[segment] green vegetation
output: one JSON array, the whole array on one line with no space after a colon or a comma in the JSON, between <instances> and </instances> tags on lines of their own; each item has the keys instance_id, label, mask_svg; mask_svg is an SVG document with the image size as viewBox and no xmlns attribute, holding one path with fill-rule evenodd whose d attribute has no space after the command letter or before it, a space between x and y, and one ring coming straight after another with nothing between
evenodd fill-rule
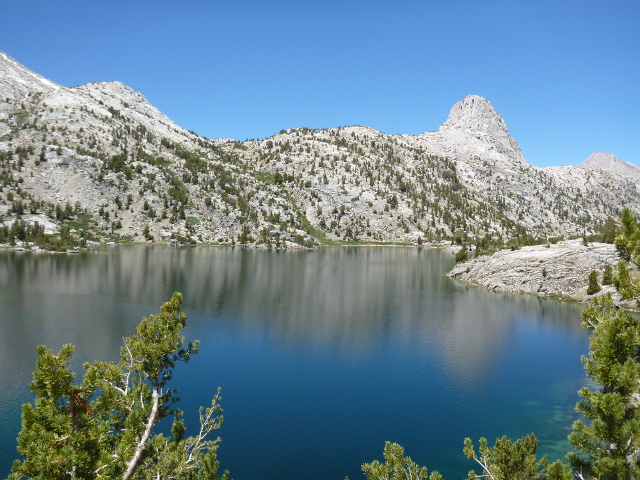
<instances>
[{"instance_id":1,"label":"green vegetation","mask_svg":"<svg viewBox=\"0 0 640 480\"><path fill-rule=\"evenodd\" d=\"M603 226L602 229L599 241L604 243L608 243L613 244L615 240L617 227L616 221L613 217L609 216Z\"/></svg>"},{"instance_id":2,"label":"green vegetation","mask_svg":"<svg viewBox=\"0 0 640 480\"><path fill-rule=\"evenodd\" d=\"M631 261L637 264L640 259L640 229L637 220L633 215L629 208L625 208L622 210L621 221L622 226L619 233L616 237L614 243L622 258L628 261Z\"/></svg>"},{"instance_id":3,"label":"green vegetation","mask_svg":"<svg viewBox=\"0 0 640 480\"><path fill-rule=\"evenodd\" d=\"M30 387L35 395L35 402L23 406L21 431L18 437L18 449L23 458L14 462L9 479L29 478L40 479L84 479L101 478L144 479L169 478L192 479L228 479L228 473L218 474L217 448L219 440L208 440L209 433L220 427L222 420L219 389L208 408L200 408L200 427L197 435L185 438L185 426L181 411L174 406L179 400L176 390L169 388L176 362L187 362L198 350L198 341L185 345L181 332L187 320L181 310L182 296L176 292L169 302L162 305L159 315L151 315L139 324L135 335L125 339L119 363L96 362L84 365L85 373L81 383L75 383L75 374L67 369L75 347L66 344L57 355L43 346L38 347L38 361ZM170 415L174 418L170 437L154 433L154 426Z\"/></svg>"},{"instance_id":4,"label":"green vegetation","mask_svg":"<svg viewBox=\"0 0 640 480\"><path fill-rule=\"evenodd\" d=\"M575 408L587 419L586 423L581 420L575 422L569 440L575 450L567 456L578 477L606 480L636 478L640 472L640 416L637 399L640 376L640 323L638 319L615 309L610 294L595 300L582 314L584 327L593 331L590 340L590 356L582 360L588 375L599 388L584 387L578 392L582 399Z\"/></svg>"},{"instance_id":5,"label":"green vegetation","mask_svg":"<svg viewBox=\"0 0 640 480\"><path fill-rule=\"evenodd\" d=\"M10 227L7 225L0 226L0 243L5 243L11 246L15 246L20 242L24 245L33 245L46 250L62 252L70 249L83 248L87 246L87 240L91 239L91 235L82 229L80 232L70 229L69 225L63 226L58 234L45 234L45 228L37 222L31 223L22 220L16 219Z\"/></svg>"},{"instance_id":6,"label":"green vegetation","mask_svg":"<svg viewBox=\"0 0 640 480\"><path fill-rule=\"evenodd\" d=\"M458 263L466 262L468 259L468 254L466 246L463 246L455 255L455 262Z\"/></svg>"},{"instance_id":7,"label":"green vegetation","mask_svg":"<svg viewBox=\"0 0 640 480\"><path fill-rule=\"evenodd\" d=\"M629 208L623 208L621 218L621 227L614 243L622 259L617 266L617 273L613 279L613 283L622 296L623 300L638 299L640 296L640 285L637 279L632 276L626 262L634 264L637 268L640 264L640 226Z\"/></svg>"},{"instance_id":8,"label":"green vegetation","mask_svg":"<svg viewBox=\"0 0 640 480\"><path fill-rule=\"evenodd\" d=\"M592 271L591 271L588 277L589 282L587 290L587 295L593 295L601 291L601 287L598 283L598 273L594 270Z\"/></svg>"},{"instance_id":9,"label":"green vegetation","mask_svg":"<svg viewBox=\"0 0 640 480\"><path fill-rule=\"evenodd\" d=\"M375 461L362 465L362 469L366 476L367 480L382 480L387 479L392 480L425 480L427 477L427 468L418 466L410 457L405 457L403 447L396 443L386 442L383 455L385 460L385 464ZM438 472L434 471L429 475L429 480L442 480L442 476Z\"/></svg>"},{"instance_id":10,"label":"green vegetation","mask_svg":"<svg viewBox=\"0 0 640 480\"><path fill-rule=\"evenodd\" d=\"M606 265L604 269L603 276L602 284L605 285L611 285L613 282L613 275L612 266L610 265Z\"/></svg>"},{"instance_id":11,"label":"green vegetation","mask_svg":"<svg viewBox=\"0 0 640 480\"><path fill-rule=\"evenodd\" d=\"M540 479L569 480L573 478L569 468L559 460L550 466L546 458L538 460L536 455L537 439L534 434L530 434L513 442L505 436L496 440L494 447L489 447L486 438L480 438L479 443L479 457L475 450L471 438L466 438L464 442L464 453L467 458L476 462L482 468L482 472L479 476L473 471L469 472L468 480L473 480L486 477L497 479Z\"/></svg>"}]
</instances>

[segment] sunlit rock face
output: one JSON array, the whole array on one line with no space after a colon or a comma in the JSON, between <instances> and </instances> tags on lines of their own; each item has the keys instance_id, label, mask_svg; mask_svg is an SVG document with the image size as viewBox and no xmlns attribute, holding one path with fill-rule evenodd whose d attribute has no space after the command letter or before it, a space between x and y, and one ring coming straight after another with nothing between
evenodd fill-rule
<instances>
[{"instance_id":1,"label":"sunlit rock face","mask_svg":"<svg viewBox=\"0 0 640 480\"><path fill-rule=\"evenodd\" d=\"M597 153L580 166L539 168L527 163L501 116L487 99L472 94L454 105L439 129L419 135L390 135L362 125L321 129L293 128L260 140L207 139L180 127L147 101L144 95L119 82L100 82L69 88L55 84L0 51L0 166L0 178L7 179L0 194L0 221L9 226L19 218L14 213L19 202L30 211L26 221L46 225L49 232L64 226L54 211L70 206L86 215L85 222L101 240L108 234L141 242L174 241L196 243L230 243L279 248L318 245L320 240L424 243L442 243L456 238L506 240L526 233L536 237L565 237L596 233L609 216L618 217L620 206L628 206L640 215L640 176L637 168L610 155Z\"/></svg>"},{"instance_id":2,"label":"sunlit rock face","mask_svg":"<svg viewBox=\"0 0 640 480\"><path fill-rule=\"evenodd\" d=\"M622 160L610 153L595 152L577 167L588 169L599 169L625 176L640 178L640 168Z\"/></svg>"},{"instance_id":3,"label":"sunlit rock face","mask_svg":"<svg viewBox=\"0 0 640 480\"><path fill-rule=\"evenodd\" d=\"M614 266L619 260L619 255L614 245L601 243L585 243L580 239L553 244L523 247L517 250L504 250L489 256L482 256L467 262L456 265L449 275L458 279L496 291L560 297L569 297L579 301L588 300L587 290L589 283L588 277L591 271L597 271L600 280L606 266Z\"/></svg>"},{"instance_id":4,"label":"sunlit rock face","mask_svg":"<svg viewBox=\"0 0 640 480\"><path fill-rule=\"evenodd\" d=\"M454 105L451 110L447 121L440 127L439 131L452 136L459 133L485 141L490 145L494 145L505 153L518 159L524 161L519 147L508 131L505 121L488 100L476 95L470 95Z\"/></svg>"}]
</instances>

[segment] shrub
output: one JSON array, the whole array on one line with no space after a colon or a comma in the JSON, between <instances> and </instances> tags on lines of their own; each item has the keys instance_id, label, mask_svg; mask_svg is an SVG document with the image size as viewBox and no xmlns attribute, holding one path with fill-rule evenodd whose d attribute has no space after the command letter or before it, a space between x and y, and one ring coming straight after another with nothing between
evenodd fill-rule
<instances>
[{"instance_id":1,"label":"shrub","mask_svg":"<svg viewBox=\"0 0 640 480\"><path fill-rule=\"evenodd\" d=\"M601 289L600 285L598 283L598 275L596 271L592 270L589 275L589 284L587 289L587 293L588 295L592 295L599 292Z\"/></svg>"}]
</instances>

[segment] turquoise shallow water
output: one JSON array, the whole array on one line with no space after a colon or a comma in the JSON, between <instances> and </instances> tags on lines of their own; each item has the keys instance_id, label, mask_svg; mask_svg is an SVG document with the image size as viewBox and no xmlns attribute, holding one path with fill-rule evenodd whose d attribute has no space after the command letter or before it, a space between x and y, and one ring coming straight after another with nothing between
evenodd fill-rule
<instances>
[{"instance_id":1,"label":"turquoise shallow water","mask_svg":"<svg viewBox=\"0 0 640 480\"><path fill-rule=\"evenodd\" d=\"M156 312L173 291L182 291L188 320L185 337L201 340L201 353L177 369L175 380L189 424L195 424L198 405L207 405L216 388L221 385L225 414L219 458L235 479L362 479L361 463L381 458L385 440L400 442L415 461L442 472L446 479L463 478L474 465L461 454L464 437L493 439L504 434L516 438L533 431L540 439L539 450L557 459L567 451L566 438L573 420L577 389L586 382L579 357L588 351L588 334L580 326L579 306L531 297L497 294L464 285L443 276L453 263L452 257L437 250L383 247L328 248L310 252L272 252L225 248L136 247L109 248L89 255L38 255L8 252L0 255L0 360L3 367L0 376L0 477L8 474L15 452L21 404L32 399L28 388L38 343L58 350L64 342L76 344L75 368L85 361L116 359L122 337L132 334L141 317Z\"/></svg>"}]
</instances>

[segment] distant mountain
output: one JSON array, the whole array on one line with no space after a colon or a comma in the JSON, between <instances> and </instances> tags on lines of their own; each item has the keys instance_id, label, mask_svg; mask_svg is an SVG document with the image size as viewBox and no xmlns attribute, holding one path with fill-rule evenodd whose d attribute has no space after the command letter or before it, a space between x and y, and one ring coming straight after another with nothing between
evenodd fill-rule
<instances>
[{"instance_id":1,"label":"distant mountain","mask_svg":"<svg viewBox=\"0 0 640 480\"><path fill-rule=\"evenodd\" d=\"M610 153L595 152L584 161L577 166L588 169L593 169L595 168L615 173L620 175L640 178L640 168L622 160Z\"/></svg>"},{"instance_id":2,"label":"distant mountain","mask_svg":"<svg viewBox=\"0 0 640 480\"><path fill-rule=\"evenodd\" d=\"M315 130L304 128L285 130L267 139L250 141L209 140L181 128L147 102L143 95L118 82L94 83L68 89L41 77L0 51L0 242L16 236L16 231L28 224L75 239L151 242L237 243L279 247L350 241L411 242L471 241L498 244L527 237L574 236L596 232L608 216L618 217L622 205L640 211L640 179L612 167L593 166L538 168L527 163L501 116L486 99L472 94L456 104L439 130L418 135L390 135L361 126Z\"/></svg>"}]
</instances>

